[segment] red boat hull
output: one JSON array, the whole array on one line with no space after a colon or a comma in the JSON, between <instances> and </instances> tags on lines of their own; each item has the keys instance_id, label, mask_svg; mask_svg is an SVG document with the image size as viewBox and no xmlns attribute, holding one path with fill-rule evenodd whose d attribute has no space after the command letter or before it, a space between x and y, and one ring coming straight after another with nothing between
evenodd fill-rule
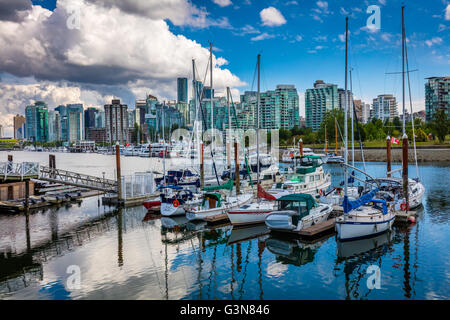
<instances>
[{"instance_id":1,"label":"red boat hull","mask_svg":"<svg viewBox=\"0 0 450 320\"><path fill-rule=\"evenodd\" d=\"M154 207L159 206L161 205L161 201L157 200L153 200L155 201L145 201L141 204L148 210L149 210Z\"/></svg>"}]
</instances>

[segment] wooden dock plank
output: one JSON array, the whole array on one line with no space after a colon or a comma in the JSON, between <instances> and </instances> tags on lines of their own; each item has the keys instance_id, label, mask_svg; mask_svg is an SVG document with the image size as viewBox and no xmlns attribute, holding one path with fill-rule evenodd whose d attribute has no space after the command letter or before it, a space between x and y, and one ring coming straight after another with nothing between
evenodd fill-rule
<instances>
[{"instance_id":1,"label":"wooden dock plank","mask_svg":"<svg viewBox=\"0 0 450 320\"><path fill-rule=\"evenodd\" d=\"M304 229L298 232L298 234L304 236L308 236L310 237L334 228L335 224L335 219L333 218L323 222Z\"/></svg>"},{"instance_id":2,"label":"wooden dock plank","mask_svg":"<svg viewBox=\"0 0 450 320\"><path fill-rule=\"evenodd\" d=\"M221 221L228 220L228 217L226 213L221 213L223 214L218 214L213 216L207 217L204 218L205 221L209 223L215 223Z\"/></svg>"}]
</instances>

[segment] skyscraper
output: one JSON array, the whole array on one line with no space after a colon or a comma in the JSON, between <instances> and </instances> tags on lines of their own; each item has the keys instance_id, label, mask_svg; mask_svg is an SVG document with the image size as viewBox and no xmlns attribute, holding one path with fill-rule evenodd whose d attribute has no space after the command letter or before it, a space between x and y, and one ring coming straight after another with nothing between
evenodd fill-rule
<instances>
[{"instance_id":1,"label":"skyscraper","mask_svg":"<svg viewBox=\"0 0 450 320\"><path fill-rule=\"evenodd\" d=\"M339 107L338 100L338 90L337 85L333 84L326 84L321 80L317 80L314 84L314 89L307 89L305 95L305 105L306 127L310 127L313 131L317 131L320 127L321 123L326 112Z\"/></svg>"},{"instance_id":2,"label":"skyscraper","mask_svg":"<svg viewBox=\"0 0 450 320\"><path fill-rule=\"evenodd\" d=\"M89 107L84 112L84 136L87 137L90 128L97 127L96 122L96 116L99 111L97 108Z\"/></svg>"},{"instance_id":3,"label":"skyscraper","mask_svg":"<svg viewBox=\"0 0 450 320\"><path fill-rule=\"evenodd\" d=\"M372 105L374 112L374 118L382 120L383 122L388 121L392 122L394 118L398 116L397 104L396 99L392 94L385 94L381 95L378 95L378 97L374 99Z\"/></svg>"},{"instance_id":4,"label":"skyscraper","mask_svg":"<svg viewBox=\"0 0 450 320\"><path fill-rule=\"evenodd\" d=\"M188 102L188 79L186 78L177 78L177 101L178 103L183 102L187 104Z\"/></svg>"},{"instance_id":5,"label":"skyscraper","mask_svg":"<svg viewBox=\"0 0 450 320\"><path fill-rule=\"evenodd\" d=\"M60 116L58 110L53 110L55 111L48 111L48 141L51 142L60 141Z\"/></svg>"},{"instance_id":6,"label":"skyscraper","mask_svg":"<svg viewBox=\"0 0 450 320\"><path fill-rule=\"evenodd\" d=\"M116 142L123 144L128 142L128 121L127 104L121 104L120 99L113 99L111 104L104 104L105 114L106 140L112 144Z\"/></svg>"},{"instance_id":7,"label":"skyscraper","mask_svg":"<svg viewBox=\"0 0 450 320\"><path fill-rule=\"evenodd\" d=\"M13 123L14 121L14 131L13 135L15 139L24 139L26 138L25 127L26 120L24 116L17 114L18 115L14 116Z\"/></svg>"},{"instance_id":8,"label":"skyscraper","mask_svg":"<svg viewBox=\"0 0 450 320\"><path fill-rule=\"evenodd\" d=\"M431 77L426 79L429 81L425 84L425 101L426 121L432 121L437 110L442 109L446 111L448 119L450 116L449 110L450 106L450 77Z\"/></svg>"},{"instance_id":9,"label":"skyscraper","mask_svg":"<svg viewBox=\"0 0 450 320\"><path fill-rule=\"evenodd\" d=\"M41 101L36 101L34 105L27 106L25 110L26 116L26 124L27 138L29 141L42 142L48 142L48 108L45 102Z\"/></svg>"},{"instance_id":10,"label":"skyscraper","mask_svg":"<svg viewBox=\"0 0 450 320\"><path fill-rule=\"evenodd\" d=\"M67 141L74 142L84 140L84 112L82 104L68 104L66 108L67 116L67 132L68 134Z\"/></svg>"}]
</instances>

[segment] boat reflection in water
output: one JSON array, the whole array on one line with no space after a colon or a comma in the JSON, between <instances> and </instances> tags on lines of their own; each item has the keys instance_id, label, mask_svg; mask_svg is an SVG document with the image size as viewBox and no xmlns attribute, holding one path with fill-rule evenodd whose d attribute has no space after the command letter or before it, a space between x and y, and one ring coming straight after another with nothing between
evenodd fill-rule
<instances>
[{"instance_id":1,"label":"boat reflection in water","mask_svg":"<svg viewBox=\"0 0 450 320\"><path fill-rule=\"evenodd\" d=\"M322 238L316 240L312 242L303 242L297 238L278 237L271 235L266 241L266 246L269 251L275 255L277 261L286 264L290 264L298 266L304 265L313 261L315 255L320 246L332 235L328 235Z\"/></svg>"},{"instance_id":2,"label":"boat reflection in water","mask_svg":"<svg viewBox=\"0 0 450 320\"><path fill-rule=\"evenodd\" d=\"M367 253L376 249L383 249L384 247L389 245L392 241L394 233L393 231L389 231L375 237L370 238L351 241L341 241L337 240L337 253L338 259L345 259L358 256L359 255Z\"/></svg>"},{"instance_id":3,"label":"boat reflection in water","mask_svg":"<svg viewBox=\"0 0 450 320\"><path fill-rule=\"evenodd\" d=\"M270 233L269 228L264 224L255 225L246 227L239 227L237 228L234 226L228 239L227 245L238 243L251 240L255 238L260 238L257 240L265 240L265 236Z\"/></svg>"}]
</instances>

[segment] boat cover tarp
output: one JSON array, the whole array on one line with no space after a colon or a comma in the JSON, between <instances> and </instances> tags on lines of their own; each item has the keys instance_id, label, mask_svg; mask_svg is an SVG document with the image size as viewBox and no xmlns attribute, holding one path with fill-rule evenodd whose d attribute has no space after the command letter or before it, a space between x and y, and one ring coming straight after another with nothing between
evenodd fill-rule
<instances>
[{"instance_id":1,"label":"boat cover tarp","mask_svg":"<svg viewBox=\"0 0 450 320\"><path fill-rule=\"evenodd\" d=\"M203 190L206 191L211 191L226 190L230 190L230 192L233 188L234 184L232 179L230 179L224 184L216 186L204 187Z\"/></svg>"},{"instance_id":2,"label":"boat cover tarp","mask_svg":"<svg viewBox=\"0 0 450 320\"><path fill-rule=\"evenodd\" d=\"M296 194L291 194L283 196L277 199L277 201L291 201L302 202L306 202L308 211L316 205L316 203L312 195L308 194L298 193Z\"/></svg>"},{"instance_id":3,"label":"boat cover tarp","mask_svg":"<svg viewBox=\"0 0 450 320\"><path fill-rule=\"evenodd\" d=\"M262 188L261 184L258 184L257 192L257 196L264 199L273 201L277 199L272 195L268 193Z\"/></svg>"},{"instance_id":4,"label":"boat cover tarp","mask_svg":"<svg viewBox=\"0 0 450 320\"><path fill-rule=\"evenodd\" d=\"M376 202L373 199L376 195L379 190L378 188L375 189L363 195L359 198L357 200L353 200L353 201L348 200L348 197L344 197L343 203L342 205L344 210L344 214L345 213L351 212L350 211L370 202Z\"/></svg>"}]
</instances>

